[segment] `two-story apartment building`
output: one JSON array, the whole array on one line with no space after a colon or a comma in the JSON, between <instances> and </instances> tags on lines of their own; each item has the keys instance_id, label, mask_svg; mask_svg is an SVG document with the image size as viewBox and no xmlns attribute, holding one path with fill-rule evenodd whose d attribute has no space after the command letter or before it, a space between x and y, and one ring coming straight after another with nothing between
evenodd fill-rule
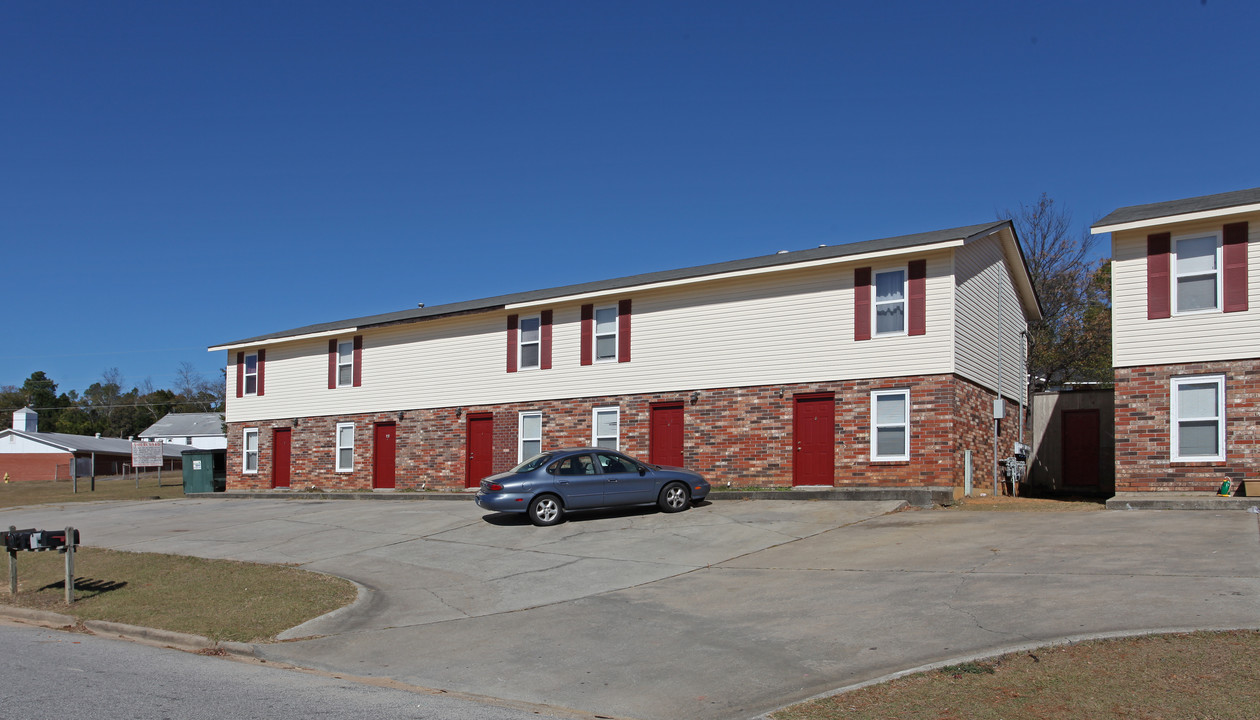
<instances>
[{"instance_id":1,"label":"two-story apartment building","mask_svg":"<svg viewBox=\"0 0 1260 720\"><path fill-rule=\"evenodd\" d=\"M1260 297L1260 253L1249 248L1260 239L1260 188L1118 209L1092 226L1093 233L1112 233L1113 364L1115 371L1116 491L1216 491L1223 480L1256 479L1260 448L1260 308L1251 306L1250 297Z\"/></svg>"},{"instance_id":2,"label":"two-story apartment building","mask_svg":"<svg viewBox=\"0 0 1260 720\"><path fill-rule=\"evenodd\" d=\"M929 488L949 494L962 487L970 465L980 486L992 488L995 457L1007 457L1020 434L1018 414L1024 392L1024 330L1040 309L1011 223L991 223L579 284L303 327L213 346L228 353L228 489L263 489L296 485L335 489L472 487L490 473L506 470L543 448L605 445L657 463L697 469L718 486L828 486Z\"/></svg>"}]
</instances>

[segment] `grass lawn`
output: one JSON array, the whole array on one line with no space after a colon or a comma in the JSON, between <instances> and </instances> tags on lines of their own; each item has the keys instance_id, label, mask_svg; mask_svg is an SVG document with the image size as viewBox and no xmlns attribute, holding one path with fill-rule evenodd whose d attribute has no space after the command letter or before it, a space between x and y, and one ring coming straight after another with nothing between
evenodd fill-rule
<instances>
[{"instance_id":1,"label":"grass lawn","mask_svg":"<svg viewBox=\"0 0 1260 720\"><path fill-rule=\"evenodd\" d=\"M201 635L218 641L265 642L273 639L278 633L354 601L356 588L344 580L291 567L148 553L137 553L82 547L75 554L75 603L68 605L64 602L64 556L54 551L17 553L19 588L18 596L9 596L7 582L0 586L0 603L70 614L82 620L103 620Z\"/></svg>"},{"instance_id":2,"label":"grass lawn","mask_svg":"<svg viewBox=\"0 0 1260 720\"><path fill-rule=\"evenodd\" d=\"M1260 632L1237 632L1181 634L1095 641L1014 654L910 676L817 701L803 703L771 715L776 720L1091 720L1099 718L1127 718L1147 720L1215 719L1253 719L1260 716Z\"/></svg>"},{"instance_id":3,"label":"grass lawn","mask_svg":"<svg viewBox=\"0 0 1260 720\"><path fill-rule=\"evenodd\" d=\"M182 476L179 471L163 471L159 487L157 472L140 474L138 489L135 477L98 477L95 484L95 491L91 491L91 482L87 479L80 479L77 484L77 494L71 481L12 481L6 484L0 484L0 509L27 505L110 500L142 500L184 498Z\"/></svg>"}]
</instances>

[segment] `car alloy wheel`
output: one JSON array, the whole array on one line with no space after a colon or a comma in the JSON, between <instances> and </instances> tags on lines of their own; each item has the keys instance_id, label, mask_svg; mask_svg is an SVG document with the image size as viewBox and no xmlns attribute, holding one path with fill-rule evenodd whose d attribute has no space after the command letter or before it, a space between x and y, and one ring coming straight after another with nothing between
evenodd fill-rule
<instances>
[{"instance_id":1,"label":"car alloy wheel","mask_svg":"<svg viewBox=\"0 0 1260 720\"><path fill-rule=\"evenodd\" d=\"M550 526L558 523L562 517L563 511L559 501L556 497L549 495L544 495L535 498L531 501L528 514L532 523L538 526Z\"/></svg>"},{"instance_id":2,"label":"car alloy wheel","mask_svg":"<svg viewBox=\"0 0 1260 720\"><path fill-rule=\"evenodd\" d=\"M675 482L668 485L662 490L658 500L658 505L661 510L668 513L678 512L686 509L689 503L689 497L687 489L683 484Z\"/></svg>"}]
</instances>

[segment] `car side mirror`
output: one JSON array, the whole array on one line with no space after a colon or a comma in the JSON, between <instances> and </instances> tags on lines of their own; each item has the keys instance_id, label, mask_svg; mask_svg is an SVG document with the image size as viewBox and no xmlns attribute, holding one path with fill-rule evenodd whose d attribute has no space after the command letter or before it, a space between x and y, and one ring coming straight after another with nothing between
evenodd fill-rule
<instances>
[{"instance_id":1,"label":"car side mirror","mask_svg":"<svg viewBox=\"0 0 1260 720\"><path fill-rule=\"evenodd\" d=\"M646 468L642 466L638 466L638 471L640 476L645 476L647 472Z\"/></svg>"},{"instance_id":2,"label":"car side mirror","mask_svg":"<svg viewBox=\"0 0 1260 720\"><path fill-rule=\"evenodd\" d=\"M550 474L555 475L557 471L555 465L553 465L546 468L546 472Z\"/></svg>"}]
</instances>

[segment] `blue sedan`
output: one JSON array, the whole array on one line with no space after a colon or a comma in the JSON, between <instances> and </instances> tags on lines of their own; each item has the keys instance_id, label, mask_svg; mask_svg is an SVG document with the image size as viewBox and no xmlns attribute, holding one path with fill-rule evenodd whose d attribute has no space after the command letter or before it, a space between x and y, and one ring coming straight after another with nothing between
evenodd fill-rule
<instances>
[{"instance_id":1,"label":"blue sedan","mask_svg":"<svg viewBox=\"0 0 1260 720\"><path fill-rule=\"evenodd\" d=\"M665 513L679 512L707 496L711 486L701 475L681 468L647 464L615 451L602 448L587 447L552 451L535 455L509 471L482 479L475 501L480 508L500 512L527 513L531 522L541 527L559 523L566 512L579 509L655 504Z\"/></svg>"}]
</instances>

